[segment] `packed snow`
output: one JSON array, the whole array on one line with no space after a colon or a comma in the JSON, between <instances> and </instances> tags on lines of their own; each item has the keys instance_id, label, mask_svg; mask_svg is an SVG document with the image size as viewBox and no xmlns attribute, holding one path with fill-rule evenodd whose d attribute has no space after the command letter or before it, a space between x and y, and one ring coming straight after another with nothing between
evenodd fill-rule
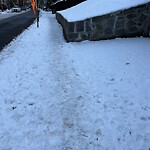
<instances>
[{"instance_id":1,"label":"packed snow","mask_svg":"<svg viewBox=\"0 0 150 150\"><path fill-rule=\"evenodd\" d=\"M78 5L66 10L60 11L58 12L65 18L70 22L72 22L82 20L93 17L103 15L120 10L126 9L140 5L146 3L150 2L150 0L88 0Z\"/></svg>"},{"instance_id":2,"label":"packed snow","mask_svg":"<svg viewBox=\"0 0 150 150\"><path fill-rule=\"evenodd\" d=\"M63 37L62 29L53 15L48 12L42 12L40 19L40 27L36 28L36 22L25 31L7 46L3 50L0 54L0 146L0 150L61 150L101 150L148 150L150 147L150 70L150 38L119 39L93 42L88 41L77 43L66 43Z\"/></svg>"}]
</instances>

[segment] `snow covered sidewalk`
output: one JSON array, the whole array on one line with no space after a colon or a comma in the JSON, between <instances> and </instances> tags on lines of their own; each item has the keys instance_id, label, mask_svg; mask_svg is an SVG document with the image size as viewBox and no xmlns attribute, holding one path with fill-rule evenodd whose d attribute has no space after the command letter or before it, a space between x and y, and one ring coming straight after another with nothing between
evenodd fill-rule
<instances>
[{"instance_id":1,"label":"snow covered sidewalk","mask_svg":"<svg viewBox=\"0 0 150 150\"><path fill-rule=\"evenodd\" d=\"M1 59L0 72L0 97L1 101L0 110L0 116L1 120L0 125L0 150L11 149L17 150L22 149L42 150L51 149L62 149L76 145L77 145L79 138L77 134L78 126L81 117L83 97L86 97L86 93L83 89L79 79L71 65L67 60L67 56L64 55L62 49L64 41L61 33L61 29L55 19L48 12L42 15L40 28L37 29L35 24L28 30L18 37L16 41L12 42L12 44L2 52L0 59Z\"/></svg>"},{"instance_id":2,"label":"snow covered sidewalk","mask_svg":"<svg viewBox=\"0 0 150 150\"><path fill-rule=\"evenodd\" d=\"M119 39L107 41L72 43L66 43L63 38L62 29L53 16L48 12L43 12L40 21L40 28L36 28L36 23L31 26L7 47L0 53L0 146L0 150L92 150L135 150L148 150L150 146L150 90L150 72L149 68L150 60L150 39L141 38L129 39Z\"/></svg>"}]
</instances>

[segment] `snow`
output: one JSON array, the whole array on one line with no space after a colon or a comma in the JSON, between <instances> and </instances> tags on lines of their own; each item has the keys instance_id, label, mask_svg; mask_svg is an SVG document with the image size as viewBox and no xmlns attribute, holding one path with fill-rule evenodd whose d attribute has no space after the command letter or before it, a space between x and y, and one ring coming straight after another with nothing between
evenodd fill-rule
<instances>
[{"instance_id":1,"label":"snow","mask_svg":"<svg viewBox=\"0 0 150 150\"><path fill-rule=\"evenodd\" d=\"M3 50L0 54L0 146L0 150L38 150L65 150L97 150L101 149L118 150L148 150L150 147L150 89L150 38L144 38L120 39L92 42L88 41L77 43L66 43L63 37L62 29L53 15L48 12L42 12L40 19L40 28L36 28L36 22L32 25L7 46Z\"/></svg>"},{"instance_id":2,"label":"snow","mask_svg":"<svg viewBox=\"0 0 150 150\"><path fill-rule=\"evenodd\" d=\"M78 21L97 16L105 15L106 14L120 10L127 9L136 6L146 3L150 2L150 0L88 0L80 4L69 9L63 10L64 11L59 11L60 14L70 22Z\"/></svg>"}]
</instances>

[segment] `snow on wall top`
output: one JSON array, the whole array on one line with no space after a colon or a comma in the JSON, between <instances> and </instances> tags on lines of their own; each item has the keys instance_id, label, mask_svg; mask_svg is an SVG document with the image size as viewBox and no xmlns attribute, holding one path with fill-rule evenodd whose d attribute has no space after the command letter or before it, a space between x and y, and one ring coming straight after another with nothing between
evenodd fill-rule
<instances>
[{"instance_id":1,"label":"snow on wall top","mask_svg":"<svg viewBox=\"0 0 150 150\"><path fill-rule=\"evenodd\" d=\"M72 22L82 20L89 18L106 14L120 10L129 8L140 5L145 3L150 2L150 0L88 0L78 5L68 9L67 10L59 11L60 14L70 22Z\"/></svg>"}]
</instances>

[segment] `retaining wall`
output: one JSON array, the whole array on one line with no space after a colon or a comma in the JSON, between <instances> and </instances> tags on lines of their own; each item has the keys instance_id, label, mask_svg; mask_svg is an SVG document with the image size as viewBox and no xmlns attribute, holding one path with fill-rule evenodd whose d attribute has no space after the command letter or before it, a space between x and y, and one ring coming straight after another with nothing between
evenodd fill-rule
<instances>
[{"instance_id":1,"label":"retaining wall","mask_svg":"<svg viewBox=\"0 0 150 150\"><path fill-rule=\"evenodd\" d=\"M122 10L108 14L91 18L85 19L87 20L72 22L68 22L61 14L57 13L56 12L56 17L59 23L62 25L64 32L65 39L69 42L75 41L92 40L102 40L122 37L135 37L139 36L150 37L150 2L146 4L145 4L135 7L129 8L131 9Z\"/></svg>"}]
</instances>

